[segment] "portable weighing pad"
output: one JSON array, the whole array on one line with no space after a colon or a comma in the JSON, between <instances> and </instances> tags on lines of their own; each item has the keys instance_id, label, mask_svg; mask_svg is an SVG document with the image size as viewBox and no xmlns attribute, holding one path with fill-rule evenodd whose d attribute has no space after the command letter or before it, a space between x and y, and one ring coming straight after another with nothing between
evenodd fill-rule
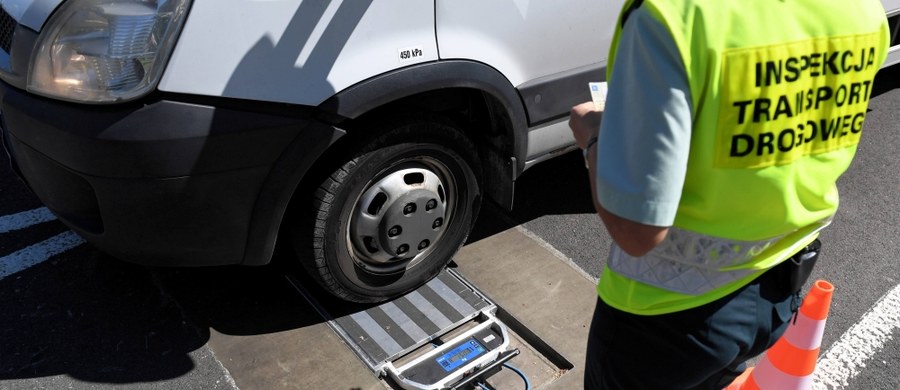
<instances>
[{"instance_id":1,"label":"portable weighing pad","mask_svg":"<svg viewBox=\"0 0 900 390\"><path fill-rule=\"evenodd\" d=\"M327 321L329 325L378 377L388 377L396 384L405 389L437 389L466 388L498 371L501 364L519 354L518 350L508 350L509 338L507 327L496 318L497 306L453 269L446 269L425 285L397 299L348 314L335 317L297 282L289 277L291 282Z\"/></svg>"}]
</instances>

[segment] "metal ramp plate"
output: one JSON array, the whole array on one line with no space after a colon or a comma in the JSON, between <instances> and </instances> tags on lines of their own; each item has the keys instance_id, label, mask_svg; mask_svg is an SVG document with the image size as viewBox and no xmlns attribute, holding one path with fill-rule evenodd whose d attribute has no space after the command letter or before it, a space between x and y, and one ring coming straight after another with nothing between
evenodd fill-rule
<instances>
[{"instance_id":1,"label":"metal ramp plate","mask_svg":"<svg viewBox=\"0 0 900 390\"><path fill-rule=\"evenodd\" d=\"M386 364L476 317L484 310L493 310L497 307L452 269L446 269L425 285L397 299L353 313L334 318L330 314L322 313L334 331L340 335L354 351L369 367L374 373L382 373Z\"/></svg>"}]
</instances>

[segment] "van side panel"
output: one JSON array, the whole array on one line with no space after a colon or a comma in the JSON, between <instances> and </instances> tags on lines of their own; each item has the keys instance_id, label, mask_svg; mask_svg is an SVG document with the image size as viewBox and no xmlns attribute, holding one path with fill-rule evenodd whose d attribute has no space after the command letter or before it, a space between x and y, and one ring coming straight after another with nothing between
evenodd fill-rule
<instances>
[{"instance_id":1,"label":"van side panel","mask_svg":"<svg viewBox=\"0 0 900 390\"><path fill-rule=\"evenodd\" d=\"M552 1L530 0L437 0L437 31L441 59L475 59L494 67L506 76L514 86L542 77L586 66L605 62L608 50L614 31L614 25L623 1L567 0ZM573 39L581 40L576 44Z\"/></svg>"},{"instance_id":2,"label":"van side panel","mask_svg":"<svg viewBox=\"0 0 900 390\"><path fill-rule=\"evenodd\" d=\"M884 67L891 66L900 63L900 0L882 0L882 3L889 18L889 23L892 35L892 46L888 53L888 57L885 62Z\"/></svg>"},{"instance_id":3,"label":"van side panel","mask_svg":"<svg viewBox=\"0 0 900 390\"><path fill-rule=\"evenodd\" d=\"M400 67L438 59L434 25L434 7L431 1L409 0L376 1L368 0L323 1L319 0L283 0L257 1L235 0L195 0L180 38L159 86L161 91L309 105L317 105L339 91L362 80Z\"/></svg>"},{"instance_id":4,"label":"van side panel","mask_svg":"<svg viewBox=\"0 0 900 390\"><path fill-rule=\"evenodd\" d=\"M574 140L568 127L559 125L573 105L589 99L587 82L605 80L603 71L620 9L623 1L567 0L550 1L534 0L436 0L436 27L441 59L476 60L496 69L516 87L526 111L529 128L525 148L517 149L518 171L524 170L529 164L568 150Z\"/></svg>"}]
</instances>

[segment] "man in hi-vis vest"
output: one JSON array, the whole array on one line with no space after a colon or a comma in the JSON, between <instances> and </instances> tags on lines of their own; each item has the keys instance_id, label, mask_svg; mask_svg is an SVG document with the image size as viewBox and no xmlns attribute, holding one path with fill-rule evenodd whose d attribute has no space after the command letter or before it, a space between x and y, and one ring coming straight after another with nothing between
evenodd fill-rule
<instances>
[{"instance_id":1,"label":"man in hi-vis vest","mask_svg":"<svg viewBox=\"0 0 900 390\"><path fill-rule=\"evenodd\" d=\"M587 103L573 107L570 122L577 145L585 151L596 210L614 241L597 289L599 296L589 336L585 380L586 389L671 389L724 387L745 369L744 362L769 348L782 333L800 302L798 294L818 254L818 232L828 225L839 204L835 182L851 163L863 128L874 77L887 55L889 32L881 0L626 0L615 34L607 68L608 97L602 114Z\"/></svg>"}]
</instances>

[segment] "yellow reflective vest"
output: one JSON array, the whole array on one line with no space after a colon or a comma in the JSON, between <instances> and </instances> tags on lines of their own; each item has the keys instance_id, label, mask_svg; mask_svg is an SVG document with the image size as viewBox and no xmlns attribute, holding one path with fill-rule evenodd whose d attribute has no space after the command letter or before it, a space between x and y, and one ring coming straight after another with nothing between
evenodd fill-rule
<instances>
[{"instance_id":1,"label":"yellow reflective vest","mask_svg":"<svg viewBox=\"0 0 900 390\"><path fill-rule=\"evenodd\" d=\"M706 304L735 291L811 242L838 209L837 178L847 169L857 149L876 72L884 62L889 45L889 29L880 0L775 0L753 1L719 0L644 0L640 6L669 30L683 61L692 97L693 128L685 182L674 224L666 241L645 256L634 259L614 246L597 291L607 304L630 313L649 315L674 312ZM611 77L621 29L634 1L626 1L610 51L608 73L611 89L616 87Z\"/></svg>"}]
</instances>

